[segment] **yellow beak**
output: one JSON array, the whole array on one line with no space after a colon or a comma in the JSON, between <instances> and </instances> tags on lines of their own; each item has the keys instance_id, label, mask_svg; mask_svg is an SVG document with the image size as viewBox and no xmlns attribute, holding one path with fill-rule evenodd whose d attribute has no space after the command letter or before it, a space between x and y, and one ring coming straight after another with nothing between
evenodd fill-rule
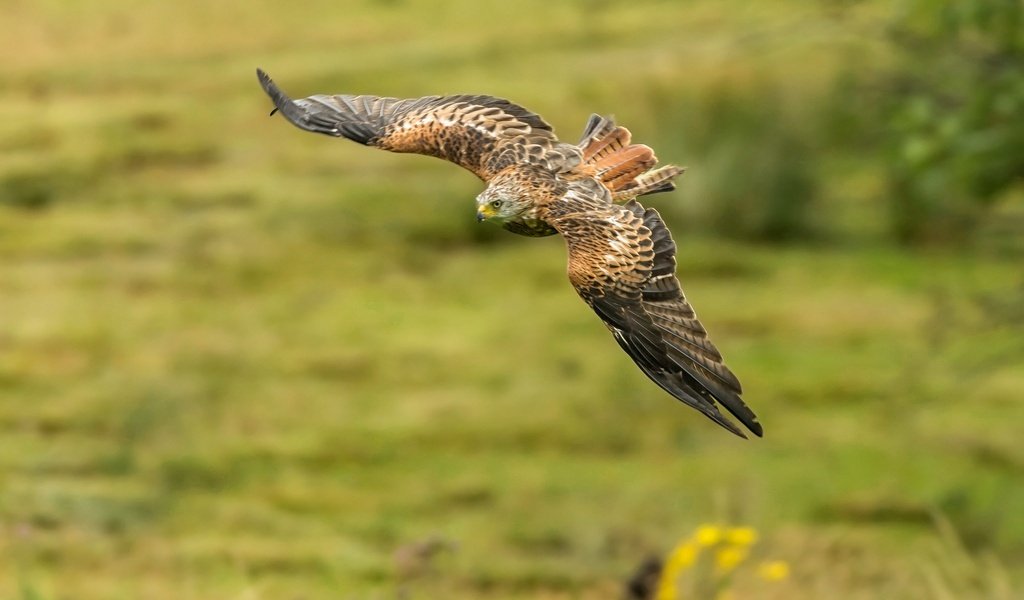
<instances>
[{"instance_id":1,"label":"yellow beak","mask_svg":"<svg viewBox=\"0 0 1024 600\"><path fill-rule=\"evenodd\" d=\"M478 207L476 217L477 215L477 221L481 222L493 216L494 214L493 210L489 204L485 204Z\"/></svg>"}]
</instances>

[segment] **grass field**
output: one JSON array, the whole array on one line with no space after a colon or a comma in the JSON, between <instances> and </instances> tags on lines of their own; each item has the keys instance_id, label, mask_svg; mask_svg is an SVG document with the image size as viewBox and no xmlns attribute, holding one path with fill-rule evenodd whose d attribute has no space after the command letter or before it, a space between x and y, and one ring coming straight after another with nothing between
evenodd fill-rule
<instances>
[{"instance_id":1,"label":"grass field","mask_svg":"<svg viewBox=\"0 0 1024 600\"><path fill-rule=\"evenodd\" d=\"M700 111L714 90L780 89L779 110L798 117L822 98L843 59L883 65L887 57L864 33L877 25L885 4L866 3L842 10L826 3L612 2L427 5L409 2L87 3L17 0L6 5L0 29L0 467L0 597L21 599L618 598L624 580L646 556L664 554L701 524L750 525L760 536L755 555L728 585L735 598L1011 598L1024 584L1024 402L1024 278L1019 257L980 248L904 250L881 240L883 207L861 200L880 187L876 163L832 161L819 210L848 215L849 228L832 239L774 247L704 234L699 221L720 180L687 136L691 129L714 141ZM520 238L474 222L472 200L481 187L472 176L440 161L384 153L300 132L274 117L255 80L260 65L294 96L336 91L406 96L469 90L507 96L540 112L570 139L593 111L612 112L666 160L691 167L676 193L651 197L676 234L682 284L765 425L765 439L743 442L678 404L640 374L566 282L562 240ZM430 537L454 546L429 565L407 565L402 553ZM754 564L763 558L787 561L790 577L770 585L756 577Z\"/></svg>"}]
</instances>

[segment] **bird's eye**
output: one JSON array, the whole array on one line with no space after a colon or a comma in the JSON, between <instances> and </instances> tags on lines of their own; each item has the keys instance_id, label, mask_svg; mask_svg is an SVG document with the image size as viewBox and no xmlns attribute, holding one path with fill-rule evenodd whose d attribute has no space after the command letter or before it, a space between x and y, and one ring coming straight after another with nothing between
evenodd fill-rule
<instances>
[{"instance_id":1,"label":"bird's eye","mask_svg":"<svg viewBox=\"0 0 1024 600\"><path fill-rule=\"evenodd\" d=\"M501 207L502 205L502 201L500 200L495 200L490 203L490 204L493 208L497 209Z\"/></svg>"}]
</instances>

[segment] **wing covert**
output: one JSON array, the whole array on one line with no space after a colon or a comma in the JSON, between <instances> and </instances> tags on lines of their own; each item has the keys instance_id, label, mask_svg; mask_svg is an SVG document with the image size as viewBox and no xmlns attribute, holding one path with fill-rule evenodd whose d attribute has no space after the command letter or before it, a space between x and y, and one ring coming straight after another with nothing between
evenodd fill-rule
<instances>
[{"instance_id":1,"label":"wing covert","mask_svg":"<svg viewBox=\"0 0 1024 600\"><path fill-rule=\"evenodd\" d=\"M721 413L718 406L724 407L755 435L762 436L763 430L755 415L741 399L742 389L736 377L726 366L683 293L675 274L675 245L666 226L654 209L646 209L634 200L622 205L568 214L552 221L565 238L569 251L568 277L581 297L605 323L620 346L647 376L672 395L737 435L745 437L742 431Z\"/></svg>"},{"instance_id":2,"label":"wing covert","mask_svg":"<svg viewBox=\"0 0 1024 600\"><path fill-rule=\"evenodd\" d=\"M508 166L524 162L545 166L557 171L571 168L580 162L581 152L577 147L559 142L550 126L538 115L505 99L482 95L429 96L412 99L402 99L364 95L316 95L293 101L259 68L257 74L263 88L286 119L301 129L347 139L393 152L425 154L459 164L485 181Z\"/></svg>"}]
</instances>

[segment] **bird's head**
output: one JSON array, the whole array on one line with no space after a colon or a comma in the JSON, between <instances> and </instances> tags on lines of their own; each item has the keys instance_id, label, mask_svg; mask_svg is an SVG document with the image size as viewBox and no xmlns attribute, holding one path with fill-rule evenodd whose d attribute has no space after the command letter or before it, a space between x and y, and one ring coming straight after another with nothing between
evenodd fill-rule
<instances>
[{"instance_id":1,"label":"bird's head","mask_svg":"<svg viewBox=\"0 0 1024 600\"><path fill-rule=\"evenodd\" d=\"M499 223L518 218L531 207L530 199L512 186L503 185L499 182L492 182L476 199L477 221L493 220Z\"/></svg>"}]
</instances>

